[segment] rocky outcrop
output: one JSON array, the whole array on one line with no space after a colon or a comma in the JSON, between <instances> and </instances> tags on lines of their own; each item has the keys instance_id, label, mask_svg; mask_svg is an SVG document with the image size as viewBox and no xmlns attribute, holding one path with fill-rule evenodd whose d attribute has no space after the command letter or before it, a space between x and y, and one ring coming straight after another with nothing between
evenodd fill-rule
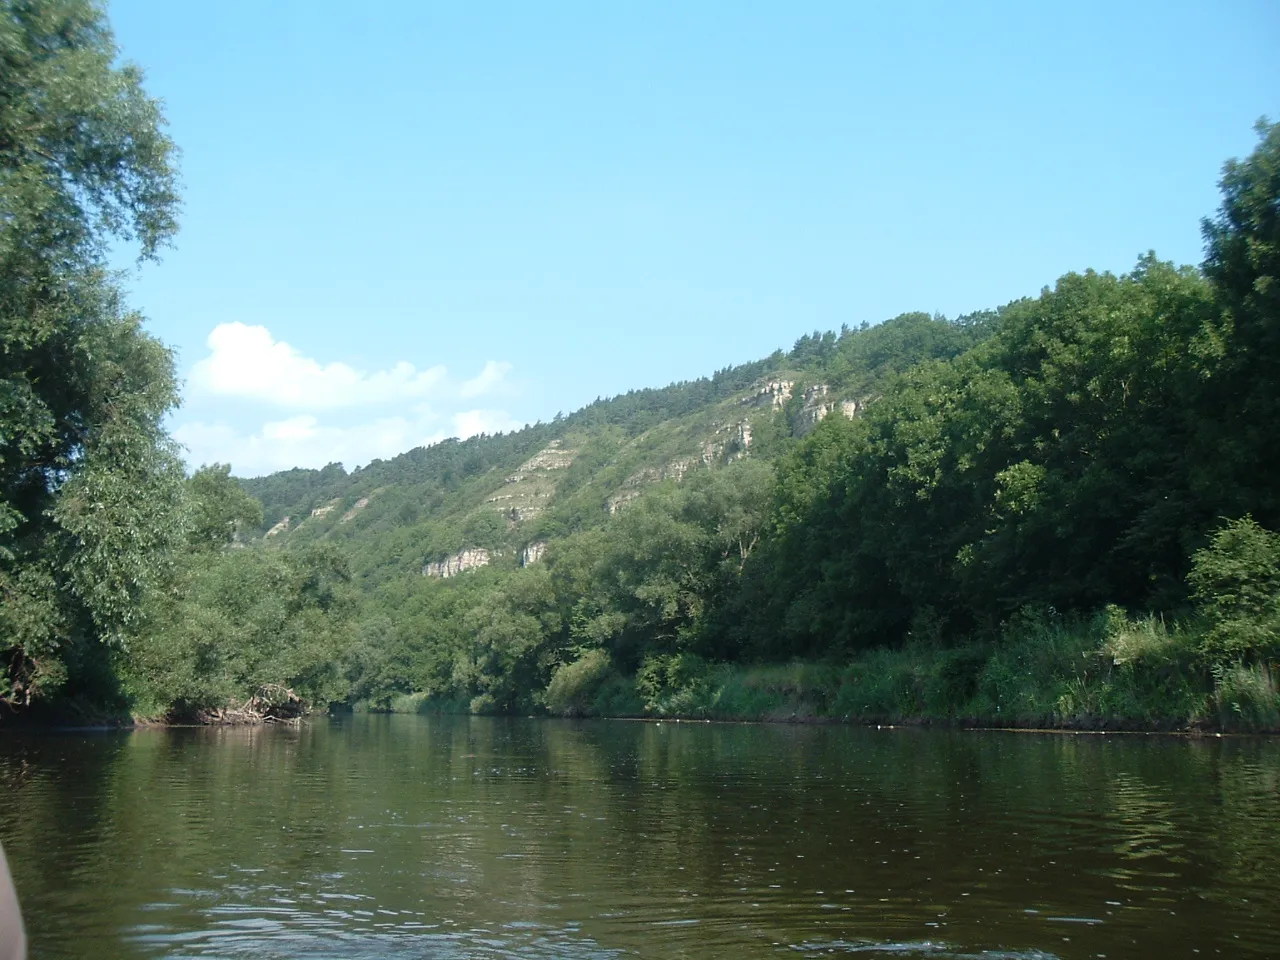
<instances>
[{"instance_id":1,"label":"rocky outcrop","mask_svg":"<svg viewBox=\"0 0 1280 960\"><path fill-rule=\"evenodd\" d=\"M291 518L286 517L274 525L265 533L264 538L271 538L288 532L291 524Z\"/></svg>"},{"instance_id":2,"label":"rocky outcrop","mask_svg":"<svg viewBox=\"0 0 1280 960\"><path fill-rule=\"evenodd\" d=\"M339 523L346 523L353 519L355 516L369 504L370 497L362 497L356 501L350 509L346 511L340 519Z\"/></svg>"},{"instance_id":3,"label":"rocky outcrop","mask_svg":"<svg viewBox=\"0 0 1280 960\"><path fill-rule=\"evenodd\" d=\"M577 451L563 448L561 440L557 439L551 441L546 448L540 451L522 465L518 470L518 474L526 474L532 471L541 470L553 470L566 469L572 463ZM516 479L510 479L509 482L516 482L523 477Z\"/></svg>"},{"instance_id":4,"label":"rocky outcrop","mask_svg":"<svg viewBox=\"0 0 1280 960\"><path fill-rule=\"evenodd\" d=\"M537 516L543 512L556 487L557 479L553 474L568 468L572 463L578 451L564 446L562 441L558 439L552 441L518 468L516 472L504 479L502 488L486 499L487 504L498 510L512 523L519 523Z\"/></svg>"},{"instance_id":5,"label":"rocky outcrop","mask_svg":"<svg viewBox=\"0 0 1280 960\"><path fill-rule=\"evenodd\" d=\"M662 479L674 479L677 483L682 482L685 476L694 465L695 461L693 457L685 457L673 460L666 465L662 472ZM705 458L706 453L704 448L703 458Z\"/></svg>"},{"instance_id":6,"label":"rocky outcrop","mask_svg":"<svg viewBox=\"0 0 1280 960\"><path fill-rule=\"evenodd\" d=\"M341 499L335 499L323 506L312 509L310 514L312 518L322 518L333 512L341 503Z\"/></svg>"},{"instance_id":7,"label":"rocky outcrop","mask_svg":"<svg viewBox=\"0 0 1280 960\"><path fill-rule=\"evenodd\" d=\"M795 435L803 436L812 431L815 426L833 411L838 410L847 418L852 419L860 410L858 403L852 399L837 401L829 398L830 388L825 384L817 384L806 389L803 395L803 403L795 424Z\"/></svg>"},{"instance_id":8,"label":"rocky outcrop","mask_svg":"<svg viewBox=\"0 0 1280 960\"><path fill-rule=\"evenodd\" d=\"M701 450L701 462L708 467L742 458L747 455L752 441L752 426L750 420L745 419L734 423L718 426L714 436L703 443Z\"/></svg>"},{"instance_id":9,"label":"rocky outcrop","mask_svg":"<svg viewBox=\"0 0 1280 960\"><path fill-rule=\"evenodd\" d=\"M768 407L775 410L782 408L791 397L794 386L794 381L778 379L764 382L755 392L742 399L740 403L745 406L760 407Z\"/></svg>"},{"instance_id":10,"label":"rocky outcrop","mask_svg":"<svg viewBox=\"0 0 1280 960\"><path fill-rule=\"evenodd\" d=\"M696 454L672 459L662 466L646 467L626 479L621 490L607 499L605 505L609 514L614 515L628 503L640 496L642 487L668 480L682 482L690 472L700 468L712 468L740 459L748 454L752 441L752 424L748 418L726 424L711 422L712 434L698 445Z\"/></svg>"},{"instance_id":11,"label":"rocky outcrop","mask_svg":"<svg viewBox=\"0 0 1280 960\"><path fill-rule=\"evenodd\" d=\"M545 553L547 546L547 542L542 540L538 540L530 543L521 550L519 556L519 565L523 568L539 561Z\"/></svg>"},{"instance_id":12,"label":"rocky outcrop","mask_svg":"<svg viewBox=\"0 0 1280 960\"><path fill-rule=\"evenodd\" d=\"M606 501L606 507L607 511L611 516L616 514L622 509L631 501L639 497L642 492L638 489L632 488L630 489L625 489L610 497Z\"/></svg>"},{"instance_id":13,"label":"rocky outcrop","mask_svg":"<svg viewBox=\"0 0 1280 960\"><path fill-rule=\"evenodd\" d=\"M455 576L468 570L489 565L492 556L489 551L483 548L465 548L457 553L440 561L427 563L423 569L423 574L429 577L444 578Z\"/></svg>"}]
</instances>

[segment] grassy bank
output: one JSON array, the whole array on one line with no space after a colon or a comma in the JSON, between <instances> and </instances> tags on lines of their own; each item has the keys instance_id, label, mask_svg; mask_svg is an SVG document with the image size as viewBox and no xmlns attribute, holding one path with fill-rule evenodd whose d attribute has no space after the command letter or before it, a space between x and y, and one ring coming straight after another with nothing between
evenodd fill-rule
<instances>
[{"instance_id":1,"label":"grassy bank","mask_svg":"<svg viewBox=\"0 0 1280 960\"><path fill-rule=\"evenodd\" d=\"M1024 616L1005 626L997 639L947 647L920 639L901 648L869 650L842 663L802 663L751 666L709 663L689 654L649 658L634 677L618 674L602 651L593 651L560 669L539 699L542 709L555 716L654 717L731 720L866 722L933 722L959 725L1134 730L1211 730L1253 732L1280 731L1280 692L1270 666L1262 662L1215 662L1204 654L1204 638L1194 625L1168 625L1155 618L1131 620L1114 610L1079 621L1046 614ZM413 694L394 699L391 710L406 713L469 713L469 701Z\"/></svg>"}]
</instances>

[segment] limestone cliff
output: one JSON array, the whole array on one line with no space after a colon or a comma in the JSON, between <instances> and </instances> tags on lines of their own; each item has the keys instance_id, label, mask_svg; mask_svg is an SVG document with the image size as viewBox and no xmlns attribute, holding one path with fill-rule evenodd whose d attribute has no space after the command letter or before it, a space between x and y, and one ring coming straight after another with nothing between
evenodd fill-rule
<instances>
[{"instance_id":1,"label":"limestone cliff","mask_svg":"<svg viewBox=\"0 0 1280 960\"><path fill-rule=\"evenodd\" d=\"M350 521L362 510L367 507L370 501L370 497L361 497L354 503L350 509L346 511L340 519L339 523L346 523Z\"/></svg>"},{"instance_id":2,"label":"limestone cliff","mask_svg":"<svg viewBox=\"0 0 1280 960\"><path fill-rule=\"evenodd\" d=\"M545 553L548 543L544 540L537 540L530 543L521 550L519 556L519 565L523 568L539 561Z\"/></svg>"},{"instance_id":3,"label":"limestone cliff","mask_svg":"<svg viewBox=\"0 0 1280 960\"><path fill-rule=\"evenodd\" d=\"M423 569L423 574L430 577L445 578L455 576L468 570L489 565L492 556L487 549L478 548L466 548L451 556L447 557L440 561L427 563Z\"/></svg>"},{"instance_id":4,"label":"limestone cliff","mask_svg":"<svg viewBox=\"0 0 1280 960\"><path fill-rule=\"evenodd\" d=\"M557 480L555 474L569 468L579 451L565 446L562 440L556 439L525 462L512 474L506 477L502 489L487 498L486 503L504 514L511 523L518 524L542 514L555 491Z\"/></svg>"},{"instance_id":5,"label":"limestone cliff","mask_svg":"<svg viewBox=\"0 0 1280 960\"><path fill-rule=\"evenodd\" d=\"M764 382L752 393L740 400L740 405L755 407L768 407L775 410L783 408L791 397L794 386L794 381L785 379L772 379Z\"/></svg>"},{"instance_id":6,"label":"limestone cliff","mask_svg":"<svg viewBox=\"0 0 1280 960\"><path fill-rule=\"evenodd\" d=\"M820 421L837 409L847 418L852 419L859 411L859 406L856 401L849 399L836 401L830 397L830 389L828 385L819 383L806 389L802 396L803 403L796 420L795 431L797 436L807 435Z\"/></svg>"}]
</instances>

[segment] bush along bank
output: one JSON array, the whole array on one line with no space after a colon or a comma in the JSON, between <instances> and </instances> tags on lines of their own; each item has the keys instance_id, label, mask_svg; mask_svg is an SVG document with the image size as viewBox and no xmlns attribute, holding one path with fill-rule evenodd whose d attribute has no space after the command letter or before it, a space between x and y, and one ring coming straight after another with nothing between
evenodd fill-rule
<instances>
[{"instance_id":1,"label":"bush along bank","mask_svg":"<svg viewBox=\"0 0 1280 960\"><path fill-rule=\"evenodd\" d=\"M518 711L573 717L639 717L769 721L930 722L977 726L1136 730L1280 731L1280 692L1275 665L1280 654L1280 537L1247 518L1225 524L1194 557L1189 580L1194 602L1183 619L1171 621L1157 615L1133 616L1113 604L1087 618L1029 606L992 629L958 641L946 636L946 620L931 611L915 618L902 645L870 648L845 658L768 664L714 662L691 652L649 654L632 673L623 672L605 648L581 649L554 669L544 690L519 702ZM451 686L444 692L401 695L384 702L383 709L408 713L480 713L517 711L493 709L491 697L467 698Z\"/></svg>"},{"instance_id":2,"label":"bush along bank","mask_svg":"<svg viewBox=\"0 0 1280 960\"><path fill-rule=\"evenodd\" d=\"M752 666L709 662L691 653L649 657L635 675L621 674L599 650L559 669L541 699L541 712L554 716L789 722L925 723L970 727L1257 732L1280 732L1280 693L1271 664L1214 660L1205 657L1206 633L1201 626L1168 625L1157 618L1130 619L1114 607L1089 619L1067 618L1048 611L1024 611L992 640L945 648L921 637L897 649L875 649L844 663L801 662ZM467 700L414 694L392 700L391 713L473 713Z\"/></svg>"}]
</instances>

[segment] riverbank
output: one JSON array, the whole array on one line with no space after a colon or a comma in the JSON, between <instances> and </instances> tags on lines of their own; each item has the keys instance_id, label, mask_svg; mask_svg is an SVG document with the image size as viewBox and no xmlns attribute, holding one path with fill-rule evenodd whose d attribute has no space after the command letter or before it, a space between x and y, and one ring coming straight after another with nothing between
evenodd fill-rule
<instances>
[{"instance_id":1,"label":"riverbank","mask_svg":"<svg viewBox=\"0 0 1280 960\"><path fill-rule=\"evenodd\" d=\"M948 646L921 629L902 647L866 650L844 662L800 662L766 665L712 663L690 654L650 656L633 675L617 670L604 650L593 650L558 668L545 690L524 693L504 706L488 695L408 693L377 704L359 703L340 709L411 714L498 714L797 723L932 725L949 727L1132 732L1280 733L1280 690L1269 662L1214 661L1196 624L1168 624L1156 617L1132 619L1113 609L1091 618L1068 618L1044 613L1016 618L992 638ZM298 721L309 707L292 689L274 685L261 688L245 702L161 714L121 703L108 707L76 699L47 704L23 713L0 718L0 726L97 727L227 725Z\"/></svg>"},{"instance_id":2,"label":"riverbank","mask_svg":"<svg viewBox=\"0 0 1280 960\"><path fill-rule=\"evenodd\" d=\"M649 658L634 676L618 673L603 654L595 651L560 669L539 699L539 708L558 716L832 723L925 724L971 727L1138 731L1280 732L1280 691L1268 663L1215 663L1205 658L1201 634L1192 626L1169 626L1157 618L1131 620L1112 610L1082 621L1042 615L1011 623L996 640L946 647L920 637L901 648L869 650L844 663L793 663L778 665L711 664L689 654ZM416 693L392 698L388 709L400 713L483 713L484 702Z\"/></svg>"},{"instance_id":3,"label":"riverbank","mask_svg":"<svg viewBox=\"0 0 1280 960\"><path fill-rule=\"evenodd\" d=\"M103 729L145 727L214 726L253 725L271 723L296 723L309 714L309 706L294 690L278 685L265 685L245 700L218 705L187 706L165 712L130 704L122 698L112 703L100 703L78 696L37 703L24 710L0 714L0 730L11 728Z\"/></svg>"}]
</instances>

